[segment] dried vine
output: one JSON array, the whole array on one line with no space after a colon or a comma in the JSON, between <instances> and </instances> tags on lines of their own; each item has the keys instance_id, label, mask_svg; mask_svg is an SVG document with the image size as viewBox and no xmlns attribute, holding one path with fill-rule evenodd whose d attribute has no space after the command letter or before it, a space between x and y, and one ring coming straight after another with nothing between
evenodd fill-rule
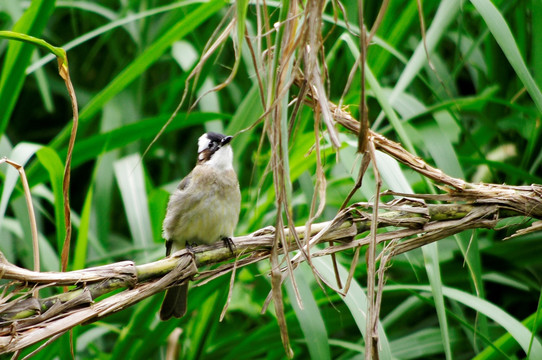
<instances>
[{"instance_id":1,"label":"dried vine","mask_svg":"<svg viewBox=\"0 0 542 360\"><path fill-rule=\"evenodd\" d=\"M3 279L9 279L14 281L4 286L5 291L0 303L0 354L15 352L38 342L55 337L78 325L95 321L130 306L175 284L195 277L202 284L213 278L224 275L237 268L269 258L274 242L275 232L273 228L265 228L252 234L234 238L236 246L233 252L219 244L197 247L193 255L181 250L167 258L147 264L137 265L130 261L65 273L36 272L20 268L9 263L4 257L0 256L0 270ZM386 257L395 256L468 229L485 228L495 228L499 219L514 216L527 216L542 220L542 186L537 185L517 187L487 184L476 185L465 183L462 189L450 189L447 194L433 195L413 195L379 206L384 211L378 216L377 223L378 228L392 227L390 231L378 234L377 243L394 240L386 249ZM322 256L366 245L370 242L369 235L355 240L356 235L369 232L373 219L372 210L369 203L357 203L339 212L332 221L311 225L311 238L307 245L312 251L312 256ZM28 296L35 287L56 287L64 285L76 285L76 289L48 298L38 299ZM285 229L287 252L298 250L295 237L289 229ZM198 274L198 268L217 263L224 263L215 269ZM121 288L125 290L95 303L95 298ZM304 239L306 228L299 227L294 230L298 238ZM330 240L339 244L323 248L313 246ZM305 257L291 257L294 264L305 261ZM446 204L429 204L430 201L446 202ZM388 192L384 194L399 196L406 195Z\"/></svg>"}]
</instances>

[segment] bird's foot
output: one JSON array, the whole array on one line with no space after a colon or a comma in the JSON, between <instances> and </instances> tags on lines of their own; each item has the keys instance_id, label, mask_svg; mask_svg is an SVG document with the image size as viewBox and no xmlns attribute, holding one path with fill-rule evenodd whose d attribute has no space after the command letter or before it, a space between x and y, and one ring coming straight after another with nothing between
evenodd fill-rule
<instances>
[{"instance_id":1,"label":"bird's foot","mask_svg":"<svg viewBox=\"0 0 542 360\"><path fill-rule=\"evenodd\" d=\"M235 248L235 245L231 237L226 237L222 238L222 242L223 241L225 246L227 246L232 254L234 253L233 249Z\"/></svg>"},{"instance_id":2,"label":"bird's foot","mask_svg":"<svg viewBox=\"0 0 542 360\"><path fill-rule=\"evenodd\" d=\"M187 241L185 248L186 246L186 250L190 253L193 254L195 253L194 248L199 244L195 243L188 243Z\"/></svg>"},{"instance_id":3,"label":"bird's foot","mask_svg":"<svg viewBox=\"0 0 542 360\"><path fill-rule=\"evenodd\" d=\"M193 243L186 242L185 248L192 258L194 264L196 261L196 256L195 247L199 244Z\"/></svg>"}]
</instances>

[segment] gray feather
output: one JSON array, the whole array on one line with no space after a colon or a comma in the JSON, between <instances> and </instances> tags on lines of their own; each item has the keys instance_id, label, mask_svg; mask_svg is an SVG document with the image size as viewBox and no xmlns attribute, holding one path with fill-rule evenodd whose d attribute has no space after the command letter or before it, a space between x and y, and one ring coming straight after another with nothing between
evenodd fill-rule
<instances>
[{"instance_id":1,"label":"gray feather","mask_svg":"<svg viewBox=\"0 0 542 360\"><path fill-rule=\"evenodd\" d=\"M167 290L160 310L160 319L165 321L173 317L179 318L185 315L187 310L187 300L188 284L182 284L182 285L171 288Z\"/></svg>"},{"instance_id":2,"label":"gray feather","mask_svg":"<svg viewBox=\"0 0 542 360\"><path fill-rule=\"evenodd\" d=\"M229 144L219 149L208 159L200 160L192 172L181 181L175 191L171 194L168 204L166 216L163 223L163 236L166 240L166 255L185 248L187 244L210 244L226 238L231 238L238 221L241 197L238 180L232 165L232 152ZM188 282L167 290L160 312L160 319L166 320L172 317L182 317L187 312L187 298ZM203 148L210 142L203 142L201 137L198 145Z\"/></svg>"}]
</instances>

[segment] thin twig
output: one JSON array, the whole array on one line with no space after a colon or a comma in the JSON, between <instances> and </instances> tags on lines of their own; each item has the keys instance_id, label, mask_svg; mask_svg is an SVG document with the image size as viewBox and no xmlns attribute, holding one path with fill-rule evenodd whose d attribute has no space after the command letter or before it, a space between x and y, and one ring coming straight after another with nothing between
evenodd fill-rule
<instances>
[{"instance_id":1,"label":"thin twig","mask_svg":"<svg viewBox=\"0 0 542 360\"><path fill-rule=\"evenodd\" d=\"M32 235L33 255L33 263L34 271L39 272L40 270L40 265L39 244L37 227L33 205L32 199L29 186L23 166L5 157L0 159L0 164L5 162L15 168L19 173L23 187L29 217L31 234ZM34 296L37 297L38 293L36 289Z\"/></svg>"},{"instance_id":2,"label":"thin twig","mask_svg":"<svg viewBox=\"0 0 542 360\"><path fill-rule=\"evenodd\" d=\"M378 360L378 333L377 329L378 313L376 309L380 307L376 304L375 293L376 269L376 249L378 220L379 214L378 212L380 200L379 196L382 183L376 161L376 152L372 139L369 138L368 145L368 152L373 164L373 171L376 185L375 194L377 194L373 202L372 213L372 218L370 234L370 242L366 253L367 263L367 295L366 337L365 341L366 347L365 358L368 360L374 359Z\"/></svg>"},{"instance_id":3,"label":"thin twig","mask_svg":"<svg viewBox=\"0 0 542 360\"><path fill-rule=\"evenodd\" d=\"M67 57L62 60L59 56L58 63L59 73L65 83L71 101L73 116L73 120L66 158L63 180L62 191L63 189L64 211L65 237L61 254L61 265L62 271L66 271L68 262L71 239L72 228L71 223L71 213L69 192L70 188L71 168L71 161L77 133L79 116L77 100L74 88L70 78Z\"/></svg>"},{"instance_id":4,"label":"thin twig","mask_svg":"<svg viewBox=\"0 0 542 360\"><path fill-rule=\"evenodd\" d=\"M67 284L84 284L83 288L56 296L56 301L49 299L39 299L43 314L38 317L30 317L35 311L18 310L17 321L5 321L0 327L0 354L13 352L66 331L85 322L94 321L130 306L147 297L162 291L197 273L192 261L192 256L184 251L180 251L164 259L152 263L134 266L135 282L130 276L123 277L121 272L113 277L108 269L122 269L127 262L101 267L102 275L92 269L60 273L40 273L18 268L3 260L0 264L0 271L5 279L19 279L31 286L35 280L53 287ZM533 215L542 220L542 213L524 204L526 198L542 207L542 186L518 187L487 185L494 193L488 194L485 187L480 187L478 203L468 204L441 204L437 205L408 202L402 203L381 204L382 213L375 219L372 211L365 211L372 204L364 203L356 204L343 211L344 216L333 222L311 224L311 246L316 238L319 242L341 241L341 243L312 253L313 258L368 245L372 242L379 243L396 239L394 246L389 248L389 258L468 229L481 228L495 228L498 219L519 214ZM233 253L221 243L195 247L196 266L204 266L227 261L241 256L248 256L241 259L237 265L207 271L205 277L212 277L214 273L222 275L251 263L267 259L270 251L276 243L274 231L267 229L260 233L234 238L236 246ZM286 251L294 251L298 247L289 229L283 229L285 247L275 247L278 255ZM376 234L376 241L370 236L351 241L343 242L374 227L384 228L392 225L396 230ZM286 271L275 266L279 289ZM113 295L91 305L91 300L112 291L118 291ZM452 193L445 196L463 202L466 196L462 193ZM50 305L63 301L65 306L55 308L52 318L48 312ZM305 227L297 227L295 231L300 239L305 236ZM424 195L424 199L442 199L442 195ZM24 298L14 298L12 302L22 302ZM291 260L304 261L304 257L295 257ZM498 190L506 196L496 196ZM128 289L118 293L120 287ZM88 281L82 283L83 275ZM5 319L6 313L1 313L1 317ZM467 193L467 198L475 195ZM384 280L379 274L379 282Z\"/></svg>"}]
</instances>

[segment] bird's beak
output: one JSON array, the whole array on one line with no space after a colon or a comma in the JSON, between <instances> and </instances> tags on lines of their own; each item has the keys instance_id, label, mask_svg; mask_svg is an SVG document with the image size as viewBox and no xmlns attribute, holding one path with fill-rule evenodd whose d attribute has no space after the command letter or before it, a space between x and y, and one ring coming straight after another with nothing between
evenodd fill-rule
<instances>
[{"instance_id":1,"label":"bird's beak","mask_svg":"<svg viewBox=\"0 0 542 360\"><path fill-rule=\"evenodd\" d=\"M233 138L232 136L227 136L223 138L221 142L221 146L223 146L229 144Z\"/></svg>"}]
</instances>

